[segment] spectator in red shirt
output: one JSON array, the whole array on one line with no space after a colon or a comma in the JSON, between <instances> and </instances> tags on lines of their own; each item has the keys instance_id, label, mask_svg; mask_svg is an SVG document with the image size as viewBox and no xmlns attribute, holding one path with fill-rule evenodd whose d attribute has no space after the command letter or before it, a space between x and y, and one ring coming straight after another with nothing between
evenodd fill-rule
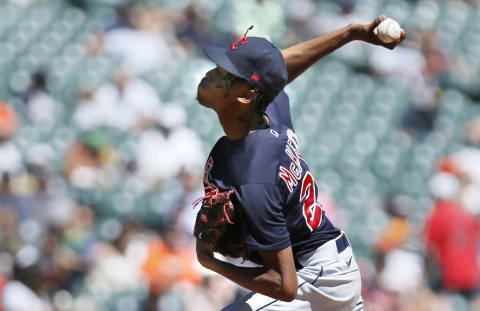
<instances>
[{"instance_id":1,"label":"spectator in red shirt","mask_svg":"<svg viewBox=\"0 0 480 311\"><path fill-rule=\"evenodd\" d=\"M452 196L451 198L440 197L435 204L434 208L428 217L425 225L424 232L425 242L430 256L438 266L440 274L440 289L457 292L469 298L476 292L479 287L480 277L478 251L480 227L477 217L464 209L460 202Z\"/></svg>"}]
</instances>

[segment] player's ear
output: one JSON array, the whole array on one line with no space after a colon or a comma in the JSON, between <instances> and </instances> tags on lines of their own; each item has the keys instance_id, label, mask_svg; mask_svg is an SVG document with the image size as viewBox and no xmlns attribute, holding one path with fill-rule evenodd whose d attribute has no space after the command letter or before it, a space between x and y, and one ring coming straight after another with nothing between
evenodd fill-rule
<instances>
[{"instance_id":1,"label":"player's ear","mask_svg":"<svg viewBox=\"0 0 480 311\"><path fill-rule=\"evenodd\" d=\"M239 103L246 104L252 103L255 101L256 97L256 91L252 89L248 89L243 91L242 91L238 97L236 98Z\"/></svg>"}]
</instances>

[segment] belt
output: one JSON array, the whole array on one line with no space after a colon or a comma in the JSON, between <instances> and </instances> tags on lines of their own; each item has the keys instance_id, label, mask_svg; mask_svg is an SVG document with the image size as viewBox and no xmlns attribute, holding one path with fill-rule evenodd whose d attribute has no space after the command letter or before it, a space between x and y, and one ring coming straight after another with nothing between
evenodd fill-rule
<instances>
[{"instance_id":1,"label":"belt","mask_svg":"<svg viewBox=\"0 0 480 311\"><path fill-rule=\"evenodd\" d=\"M344 251L349 245L348 239L347 239L345 234L343 233L342 232L340 239L339 237L336 241L336 245L338 253L340 253Z\"/></svg>"},{"instance_id":2,"label":"belt","mask_svg":"<svg viewBox=\"0 0 480 311\"><path fill-rule=\"evenodd\" d=\"M327 262L334 259L348 247L350 246L349 242L344 232L343 232L337 237L327 242L314 251L303 256L299 260L295 259L295 265L297 270L303 268L302 261L309 261L309 256L319 256Z\"/></svg>"}]
</instances>

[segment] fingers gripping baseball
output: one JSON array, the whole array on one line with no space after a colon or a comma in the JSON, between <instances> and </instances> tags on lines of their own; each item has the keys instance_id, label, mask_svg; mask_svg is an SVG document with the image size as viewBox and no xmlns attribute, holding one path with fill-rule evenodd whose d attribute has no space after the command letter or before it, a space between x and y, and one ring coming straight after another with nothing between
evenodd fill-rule
<instances>
[{"instance_id":1,"label":"fingers gripping baseball","mask_svg":"<svg viewBox=\"0 0 480 311\"><path fill-rule=\"evenodd\" d=\"M388 18L384 15L382 15L378 17L369 25L369 31L373 31L377 28L380 23L387 19Z\"/></svg>"},{"instance_id":2,"label":"fingers gripping baseball","mask_svg":"<svg viewBox=\"0 0 480 311\"><path fill-rule=\"evenodd\" d=\"M375 40L374 44L380 45L390 49L392 49L402 41L405 37L405 32L398 23L394 20L383 15L376 18L371 24L370 28Z\"/></svg>"},{"instance_id":3,"label":"fingers gripping baseball","mask_svg":"<svg viewBox=\"0 0 480 311\"><path fill-rule=\"evenodd\" d=\"M371 44L383 46L389 49L392 49L405 39L405 32L396 21L383 15L381 15L369 23L360 23L361 33L360 39Z\"/></svg>"}]
</instances>

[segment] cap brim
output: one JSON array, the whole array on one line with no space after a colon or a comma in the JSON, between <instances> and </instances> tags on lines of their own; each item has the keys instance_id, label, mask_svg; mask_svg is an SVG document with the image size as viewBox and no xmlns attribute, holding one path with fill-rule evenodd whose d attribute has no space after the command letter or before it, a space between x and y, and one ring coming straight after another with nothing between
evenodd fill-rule
<instances>
[{"instance_id":1,"label":"cap brim","mask_svg":"<svg viewBox=\"0 0 480 311\"><path fill-rule=\"evenodd\" d=\"M203 45L203 48L204 52L207 56L209 58L216 64L232 74L239 77L243 78L242 76L231 61L230 60L226 54L226 49L223 47L212 45Z\"/></svg>"}]
</instances>

